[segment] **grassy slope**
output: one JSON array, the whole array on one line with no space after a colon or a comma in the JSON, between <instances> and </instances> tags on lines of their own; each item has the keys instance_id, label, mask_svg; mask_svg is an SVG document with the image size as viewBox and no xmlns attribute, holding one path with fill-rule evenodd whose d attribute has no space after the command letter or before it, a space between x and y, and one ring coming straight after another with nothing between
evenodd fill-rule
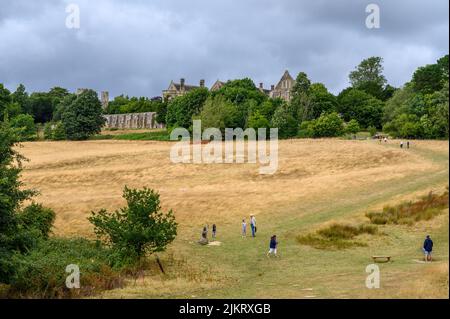
<instances>
[{"instance_id":1,"label":"grassy slope","mask_svg":"<svg viewBox=\"0 0 450 319\"><path fill-rule=\"evenodd\" d=\"M388 202L396 202L400 199L426 193L431 189L441 189L448 184L448 154L418 146L410 150L426 158L439 166L431 172L421 172L398 179L379 183L375 189L361 189L338 194L332 198L325 198L320 202L296 202L288 208L267 207L266 213L258 218L259 229L257 238L242 238L238 235L239 226L219 226L219 240L224 244L214 247L202 247L187 241L177 242L171 251L184 254L191 264L205 274L189 284L178 283L172 279L162 279L150 274L141 283L136 282L123 289L106 292L104 297L136 297L141 298L158 297L189 298L196 297L219 298L356 298L407 297L420 298L429 297L448 298L448 210L432 221L420 223L413 227L399 226L384 226L379 229L387 235L364 238L369 247L354 248L342 251L325 251L299 245L295 239L296 234L306 233L330 221L349 222L354 220L365 221L364 214L368 209L379 208ZM370 256L375 254L392 255L393 263L381 264L381 289L371 291L365 287L365 267L372 262ZM435 252L436 262L432 264L423 264L417 261L421 256L420 246L426 233L430 233L436 242ZM265 256L269 237L275 233L279 236L281 258L268 260Z\"/></svg>"}]
</instances>

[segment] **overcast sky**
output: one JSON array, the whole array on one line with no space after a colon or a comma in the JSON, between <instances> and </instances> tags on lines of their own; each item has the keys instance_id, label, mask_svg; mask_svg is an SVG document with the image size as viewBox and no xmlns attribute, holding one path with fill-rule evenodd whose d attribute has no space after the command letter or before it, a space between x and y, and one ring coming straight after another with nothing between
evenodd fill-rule
<instances>
[{"instance_id":1,"label":"overcast sky","mask_svg":"<svg viewBox=\"0 0 450 319\"><path fill-rule=\"evenodd\" d=\"M413 72L419 66L435 62L438 58L448 53L449 35L448 0L363 1L359 0L324 1L274 0L126 0L68 0L0 0L0 82L13 91L19 83L24 83L28 91L46 91L53 86L61 86L73 91L80 87L109 91L111 96L124 94L150 97L160 95L170 82L185 77L187 84L198 84L200 79L205 79L208 86L218 79L225 80L246 77L252 78L256 84L263 82L266 88L276 83L287 68L294 78L300 70L306 72L312 81L323 83L335 94L348 85L348 74L362 59L376 55L384 58L385 74L390 84L399 86L410 79ZM366 28L366 6L371 3L379 4L380 11L380 29ZM66 28L66 6L73 3L80 7L80 29Z\"/></svg>"}]
</instances>

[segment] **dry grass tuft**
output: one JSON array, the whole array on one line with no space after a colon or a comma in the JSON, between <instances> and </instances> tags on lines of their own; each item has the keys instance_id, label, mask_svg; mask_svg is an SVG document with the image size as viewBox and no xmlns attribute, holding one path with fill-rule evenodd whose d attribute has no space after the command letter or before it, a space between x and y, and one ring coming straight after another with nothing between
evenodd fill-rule
<instances>
[{"instance_id":1,"label":"dry grass tuft","mask_svg":"<svg viewBox=\"0 0 450 319\"><path fill-rule=\"evenodd\" d=\"M448 186L446 191L440 195L435 194L431 192L426 196L415 202L407 202L394 206L385 206L382 212L372 212L365 214L373 224L381 225L388 224L401 224L412 225L416 222L424 220L427 221L440 214L444 208L449 208L449 203Z\"/></svg>"}]
</instances>

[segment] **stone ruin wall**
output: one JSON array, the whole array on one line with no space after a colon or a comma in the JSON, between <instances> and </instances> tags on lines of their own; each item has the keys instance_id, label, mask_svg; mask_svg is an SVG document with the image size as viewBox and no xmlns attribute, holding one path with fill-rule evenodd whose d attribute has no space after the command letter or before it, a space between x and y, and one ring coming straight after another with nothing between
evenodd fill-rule
<instances>
[{"instance_id":1,"label":"stone ruin wall","mask_svg":"<svg viewBox=\"0 0 450 319\"><path fill-rule=\"evenodd\" d=\"M103 115L106 119L105 128L130 129L148 129L165 128L164 124L158 123L156 121L156 112L146 112L144 113L116 114Z\"/></svg>"}]
</instances>

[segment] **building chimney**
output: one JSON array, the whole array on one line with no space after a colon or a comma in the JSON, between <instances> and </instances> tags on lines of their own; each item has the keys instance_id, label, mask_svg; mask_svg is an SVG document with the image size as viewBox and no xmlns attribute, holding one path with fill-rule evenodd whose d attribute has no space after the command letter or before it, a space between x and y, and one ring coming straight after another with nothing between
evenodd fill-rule
<instances>
[{"instance_id":1,"label":"building chimney","mask_svg":"<svg viewBox=\"0 0 450 319\"><path fill-rule=\"evenodd\" d=\"M182 78L180 80L180 90L184 90L185 86L185 80L186 79Z\"/></svg>"},{"instance_id":2,"label":"building chimney","mask_svg":"<svg viewBox=\"0 0 450 319\"><path fill-rule=\"evenodd\" d=\"M200 86L201 88L205 87L205 81L206 80L202 79L200 81Z\"/></svg>"},{"instance_id":3,"label":"building chimney","mask_svg":"<svg viewBox=\"0 0 450 319\"><path fill-rule=\"evenodd\" d=\"M263 83L261 83L263 82L259 83L259 88L262 89L263 89Z\"/></svg>"},{"instance_id":4,"label":"building chimney","mask_svg":"<svg viewBox=\"0 0 450 319\"><path fill-rule=\"evenodd\" d=\"M271 90L272 92L275 88L275 85L271 85Z\"/></svg>"}]
</instances>

